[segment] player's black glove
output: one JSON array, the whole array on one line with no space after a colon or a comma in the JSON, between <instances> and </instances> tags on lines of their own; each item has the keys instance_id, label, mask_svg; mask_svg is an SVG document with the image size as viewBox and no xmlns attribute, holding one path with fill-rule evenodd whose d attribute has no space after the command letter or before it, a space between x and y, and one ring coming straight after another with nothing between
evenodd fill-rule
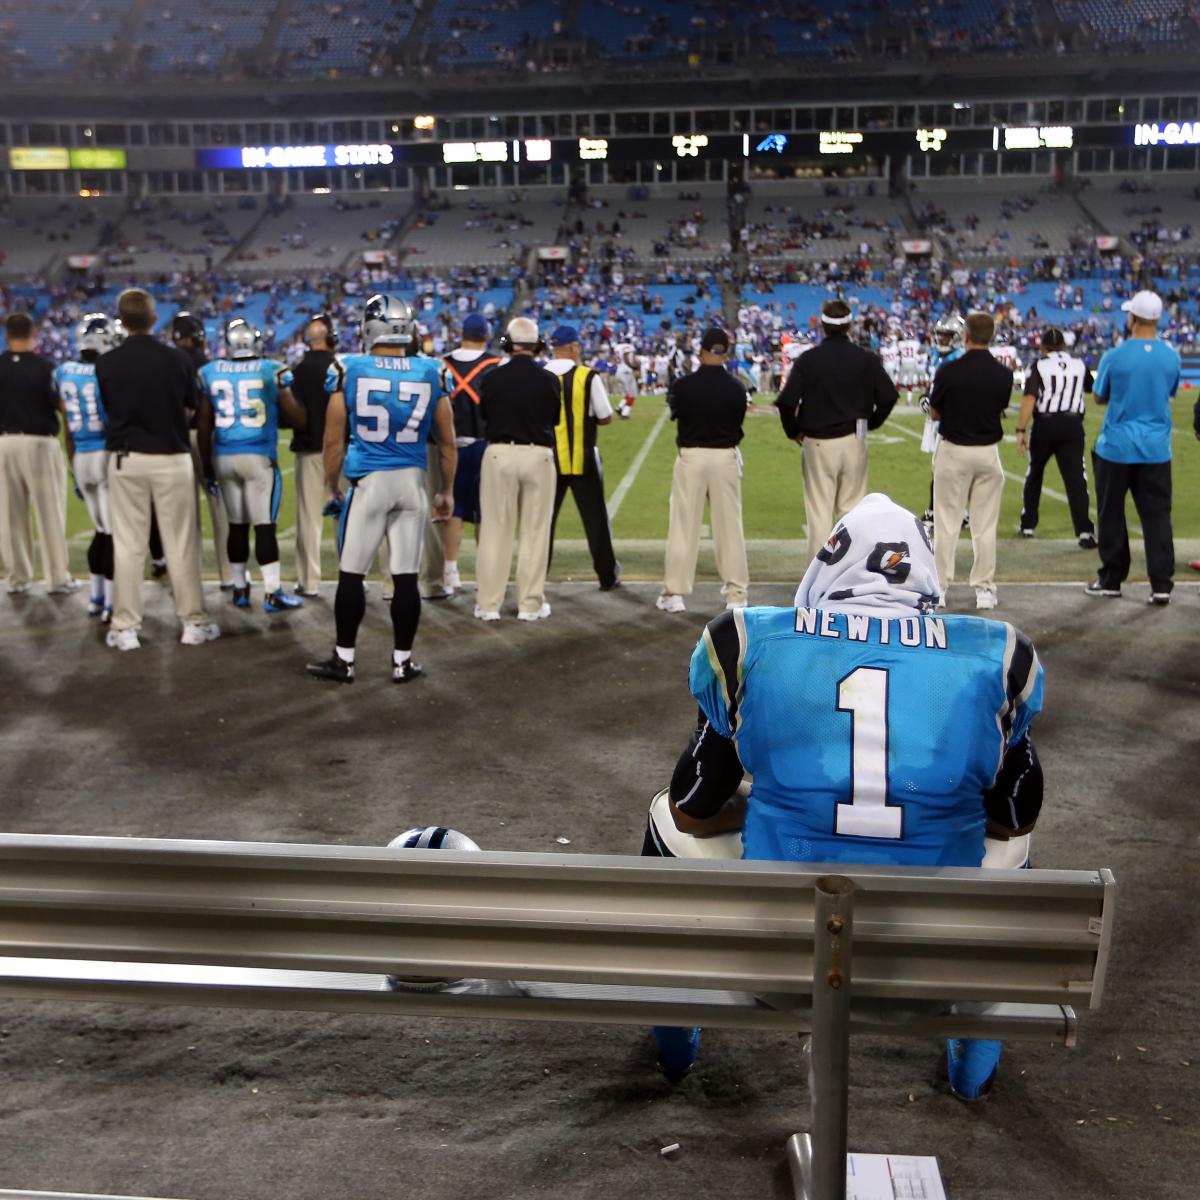
<instances>
[{"instance_id":1,"label":"player's black glove","mask_svg":"<svg viewBox=\"0 0 1200 1200\"><path fill-rule=\"evenodd\" d=\"M219 497L220 493L219 483L215 472L210 471L205 474L204 486L208 494L214 498Z\"/></svg>"},{"instance_id":2,"label":"player's black glove","mask_svg":"<svg viewBox=\"0 0 1200 1200\"><path fill-rule=\"evenodd\" d=\"M322 511L322 515L326 517L340 518L343 513L345 505L344 499L340 496L333 496L325 505Z\"/></svg>"}]
</instances>

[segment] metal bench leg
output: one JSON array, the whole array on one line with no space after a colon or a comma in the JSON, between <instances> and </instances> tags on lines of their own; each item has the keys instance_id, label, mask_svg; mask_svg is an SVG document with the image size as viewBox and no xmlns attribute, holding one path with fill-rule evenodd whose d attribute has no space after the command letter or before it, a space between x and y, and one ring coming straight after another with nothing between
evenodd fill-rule
<instances>
[{"instance_id":1,"label":"metal bench leg","mask_svg":"<svg viewBox=\"0 0 1200 1200\"><path fill-rule=\"evenodd\" d=\"M794 1134L786 1145L796 1200L845 1200L846 1186L849 1031L854 883L843 876L823 876L816 881L813 1007L809 1081L812 1134Z\"/></svg>"}]
</instances>

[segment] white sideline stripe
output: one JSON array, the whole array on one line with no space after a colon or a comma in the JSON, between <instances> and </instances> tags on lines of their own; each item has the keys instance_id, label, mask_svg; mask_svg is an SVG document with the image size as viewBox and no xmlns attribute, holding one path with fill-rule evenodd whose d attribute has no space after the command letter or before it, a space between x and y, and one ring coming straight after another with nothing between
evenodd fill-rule
<instances>
[{"instance_id":1,"label":"white sideline stripe","mask_svg":"<svg viewBox=\"0 0 1200 1200\"><path fill-rule=\"evenodd\" d=\"M632 487L657 437L669 417L669 409L664 402L663 410L640 448L613 494L608 504L608 515L611 522L615 518L626 496Z\"/></svg>"},{"instance_id":2,"label":"white sideline stripe","mask_svg":"<svg viewBox=\"0 0 1200 1200\"><path fill-rule=\"evenodd\" d=\"M1070 503L1065 495L1044 484L1041 491L1043 495L1065 504ZM918 441L922 441L922 435L904 425L902 422L895 422L895 427L908 436ZM1005 477L1023 485L1024 477L1008 470L1002 468ZM1143 533L1142 527L1135 522L1128 522L1128 528L1140 537ZM1089 515L1095 520L1096 514L1094 506L1089 508ZM1092 481L1090 473L1088 478L1090 486Z\"/></svg>"}]
</instances>

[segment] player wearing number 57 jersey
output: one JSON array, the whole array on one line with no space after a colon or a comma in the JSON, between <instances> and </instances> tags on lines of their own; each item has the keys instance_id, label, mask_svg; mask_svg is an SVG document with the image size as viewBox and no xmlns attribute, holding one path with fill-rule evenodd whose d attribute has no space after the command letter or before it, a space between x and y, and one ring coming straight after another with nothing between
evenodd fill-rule
<instances>
[{"instance_id":1,"label":"player wearing number 57 jersey","mask_svg":"<svg viewBox=\"0 0 1200 1200\"><path fill-rule=\"evenodd\" d=\"M1031 643L1011 625L973 617L934 615L939 589L933 554L917 519L882 494L871 494L842 519L806 572L792 607L736 609L710 623L692 657L688 686L700 706L699 725L673 776L668 802L652 810L646 851L689 856L688 842L740 831L744 857L754 859L959 867L1022 865L1042 800L1042 774L1029 734L1031 721L1042 706L1042 671ZM950 1047L950 1082L958 1095L975 1099L986 1091L999 1059L999 1043L954 1041ZM672 1073L696 1051L693 1036L667 1030L659 1036L664 1066ZM731 798L745 770L754 778L744 808ZM985 834L993 840L985 863Z\"/></svg>"},{"instance_id":2,"label":"player wearing number 57 jersey","mask_svg":"<svg viewBox=\"0 0 1200 1200\"><path fill-rule=\"evenodd\" d=\"M435 424L442 471L442 490L434 496L434 522L444 522L451 516L457 455L452 411L442 383L442 362L414 353L418 328L407 303L397 296L375 295L366 302L361 327L365 353L337 357L330 368L325 386L331 396L326 419L324 454L326 484L341 515L338 533L339 577L335 600L336 646L329 659L308 664L309 674L342 684L353 682L357 633L366 610L362 582L385 537L388 543L389 569L393 582L391 609L394 636L393 681L402 684L421 676L411 654L420 615L421 602L417 579L429 503L424 481L430 430ZM352 483L344 499L339 491L342 474Z\"/></svg>"},{"instance_id":3,"label":"player wearing number 57 jersey","mask_svg":"<svg viewBox=\"0 0 1200 1200\"><path fill-rule=\"evenodd\" d=\"M64 416L66 430L65 441L77 492L84 501L95 532L87 553L91 582L89 615L100 615L105 624L111 619L114 566L114 553L108 496L106 439L108 426L96 378L96 359L124 340L125 332L120 322L102 313L93 313L82 317L75 330L76 359L62 363L54 372L54 382Z\"/></svg>"},{"instance_id":4,"label":"player wearing number 57 jersey","mask_svg":"<svg viewBox=\"0 0 1200 1200\"><path fill-rule=\"evenodd\" d=\"M303 601L282 591L276 523L281 493L281 477L276 459L281 409L294 428L304 429L308 413L290 393L291 371L281 363L262 357L262 333L240 318L229 322L224 331L226 357L205 364L198 373L201 398L197 422L198 444L209 490L219 488L229 522L227 552L233 579L233 604L244 609L250 607L248 571L250 525L255 528L255 555L263 574L265 611L273 614L303 606Z\"/></svg>"}]
</instances>

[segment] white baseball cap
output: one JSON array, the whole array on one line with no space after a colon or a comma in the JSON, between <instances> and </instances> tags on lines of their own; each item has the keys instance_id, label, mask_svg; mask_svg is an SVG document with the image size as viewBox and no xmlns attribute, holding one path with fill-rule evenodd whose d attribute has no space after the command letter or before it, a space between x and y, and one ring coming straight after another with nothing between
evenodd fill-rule
<instances>
[{"instance_id":1,"label":"white baseball cap","mask_svg":"<svg viewBox=\"0 0 1200 1200\"><path fill-rule=\"evenodd\" d=\"M1162 316L1163 304L1161 297L1152 291L1144 290L1137 293L1121 305L1121 310L1130 313L1138 319L1150 322L1158 322Z\"/></svg>"}]
</instances>

